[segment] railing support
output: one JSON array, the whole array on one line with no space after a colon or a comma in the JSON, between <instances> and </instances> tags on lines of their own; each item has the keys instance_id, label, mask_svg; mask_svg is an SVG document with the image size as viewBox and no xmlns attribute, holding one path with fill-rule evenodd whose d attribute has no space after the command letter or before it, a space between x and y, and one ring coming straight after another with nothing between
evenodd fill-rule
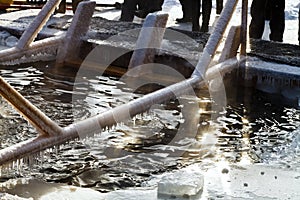
<instances>
[{"instance_id":1,"label":"railing support","mask_svg":"<svg viewBox=\"0 0 300 200\"><path fill-rule=\"evenodd\" d=\"M60 42L60 38L55 37L55 39L47 39L36 42L33 42L40 30L41 30L52 14L57 6L58 6L61 0L49 0L34 19L33 21L25 31L22 35L16 46L9 49L4 50L0 51L0 62L5 62L20 58L24 56L25 55L31 55L36 53L40 53L46 51L48 51L51 46L55 45L55 49L57 47L57 43ZM44 43L41 45L39 44Z\"/></svg>"},{"instance_id":2,"label":"railing support","mask_svg":"<svg viewBox=\"0 0 300 200\"><path fill-rule=\"evenodd\" d=\"M49 0L45 5L43 8L35 18L34 20L22 35L16 47L19 49L23 49L28 48L33 41L35 39L39 32L41 30L52 14L57 6L60 4L61 0Z\"/></svg>"}]
</instances>

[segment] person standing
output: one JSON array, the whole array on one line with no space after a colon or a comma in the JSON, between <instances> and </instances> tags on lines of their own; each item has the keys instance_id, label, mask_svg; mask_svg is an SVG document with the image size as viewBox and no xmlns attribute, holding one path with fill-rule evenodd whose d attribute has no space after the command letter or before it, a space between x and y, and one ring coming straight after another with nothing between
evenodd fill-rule
<instances>
[{"instance_id":1,"label":"person standing","mask_svg":"<svg viewBox=\"0 0 300 200\"><path fill-rule=\"evenodd\" d=\"M269 36L270 40L275 41L282 42L283 40L283 36L285 25L285 0L253 0L252 4L251 5L251 16L252 18L250 24L249 30L249 34L250 38L257 39L261 39L264 31L265 21L265 20L269 19L270 21L269 25L270 27L270 34Z\"/></svg>"}]
</instances>

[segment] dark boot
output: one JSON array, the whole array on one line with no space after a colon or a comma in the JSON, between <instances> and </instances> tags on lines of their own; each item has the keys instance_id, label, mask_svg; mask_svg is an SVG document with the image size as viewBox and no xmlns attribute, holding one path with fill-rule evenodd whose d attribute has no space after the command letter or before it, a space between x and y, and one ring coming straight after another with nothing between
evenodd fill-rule
<instances>
[{"instance_id":1,"label":"dark boot","mask_svg":"<svg viewBox=\"0 0 300 200\"><path fill-rule=\"evenodd\" d=\"M122 6L121 13L120 21L127 21L132 22L134 18L135 11L137 10L138 2L138 0L124 0L124 2Z\"/></svg>"}]
</instances>

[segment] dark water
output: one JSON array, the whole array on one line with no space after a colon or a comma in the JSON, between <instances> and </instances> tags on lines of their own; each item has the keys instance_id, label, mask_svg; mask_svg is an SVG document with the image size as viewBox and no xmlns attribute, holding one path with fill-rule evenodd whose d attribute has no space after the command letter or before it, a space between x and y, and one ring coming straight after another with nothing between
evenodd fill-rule
<instances>
[{"instance_id":1,"label":"dark water","mask_svg":"<svg viewBox=\"0 0 300 200\"><path fill-rule=\"evenodd\" d=\"M92 188L104 192L134 186L139 186L152 175L161 173L199 162L210 163L225 160L231 163L245 162L252 163L268 163L279 164L285 167L292 167L299 168L300 164L299 153L299 140L300 110L289 106L284 106L273 102L263 94L252 90L250 95L243 94L228 95L228 105L219 111L213 110L215 102L211 99L207 90L197 91L197 96L185 96L170 101L163 105L157 105L148 113L142 114L127 122L121 123L90 138L80 139L42 152L40 157L36 157L36 164L19 166L18 170L2 171L0 181L22 177L30 177L47 181ZM47 68L47 64L43 63L19 67L0 67L0 75L47 115L61 126L65 126L75 121L89 117L142 95L134 93L121 82L118 78L95 75L93 79L78 81L75 85L71 82L54 80L44 76L44 72ZM0 148L4 148L13 144L35 136L37 132L2 99L0 99Z\"/></svg>"}]
</instances>

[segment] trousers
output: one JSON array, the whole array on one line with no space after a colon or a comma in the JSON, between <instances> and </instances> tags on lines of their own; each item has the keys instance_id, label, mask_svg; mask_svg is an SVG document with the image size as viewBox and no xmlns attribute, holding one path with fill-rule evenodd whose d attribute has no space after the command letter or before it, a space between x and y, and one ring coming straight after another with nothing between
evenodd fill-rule
<instances>
[{"instance_id":1,"label":"trousers","mask_svg":"<svg viewBox=\"0 0 300 200\"><path fill-rule=\"evenodd\" d=\"M285 25L285 0L253 0L252 4L251 5L251 11L250 9L252 19L251 20L249 30L249 34L250 38L259 39L261 39L262 36L264 31L265 23L266 20L270 20L269 27L270 25L270 34L269 36L270 40L282 42L283 40L283 36Z\"/></svg>"}]
</instances>

